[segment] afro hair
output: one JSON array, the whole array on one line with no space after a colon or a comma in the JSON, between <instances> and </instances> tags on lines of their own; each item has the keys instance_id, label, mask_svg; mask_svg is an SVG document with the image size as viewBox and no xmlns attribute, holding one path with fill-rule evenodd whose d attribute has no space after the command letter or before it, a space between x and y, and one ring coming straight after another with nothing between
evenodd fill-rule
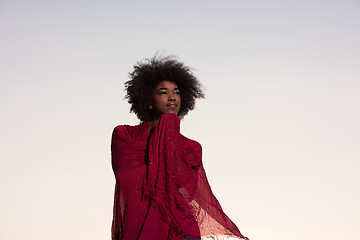
<instances>
[{"instance_id":1,"label":"afro hair","mask_svg":"<svg viewBox=\"0 0 360 240\"><path fill-rule=\"evenodd\" d=\"M181 93L181 107L178 116L182 118L191 110L195 109L195 102L196 98L204 98L205 96L202 90L202 86L193 73L190 67L187 66L180 62L173 56L160 57L155 55L153 58L144 60L137 63L134 67L134 69L129 75L130 80L125 83L126 96L125 97L131 105L130 112L134 112L141 121L148 121L152 120L152 109L149 109L149 105L151 105L153 100L153 93L157 85L164 80L176 83Z\"/></svg>"}]
</instances>

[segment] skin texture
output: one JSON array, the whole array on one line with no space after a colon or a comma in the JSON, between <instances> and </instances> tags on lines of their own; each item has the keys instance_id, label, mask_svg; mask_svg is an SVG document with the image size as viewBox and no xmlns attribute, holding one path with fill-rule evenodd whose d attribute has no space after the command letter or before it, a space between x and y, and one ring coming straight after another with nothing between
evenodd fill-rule
<instances>
[{"instance_id":1,"label":"skin texture","mask_svg":"<svg viewBox=\"0 0 360 240\"><path fill-rule=\"evenodd\" d=\"M153 118L150 122L150 129L154 127L157 123L158 119L161 115L161 114L170 113L178 114L180 110L181 106L181 100L180 91L178 87L175 82L167 81L166 80L160 82L155 88L153 94L153 101L151 105L153 112Z\"/></svg>"}]
</instances>

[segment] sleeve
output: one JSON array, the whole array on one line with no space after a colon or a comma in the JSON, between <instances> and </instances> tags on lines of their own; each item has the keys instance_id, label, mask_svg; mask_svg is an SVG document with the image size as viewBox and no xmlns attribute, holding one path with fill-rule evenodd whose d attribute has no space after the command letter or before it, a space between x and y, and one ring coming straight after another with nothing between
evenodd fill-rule
<instances>
[{"instance_id":1,"label":"sleeve","mask_svg":"<svg viewBox=\"0 0 360 240\"><path fill-rule=\"evenodd\" d=\"M126 156L126 153L129 152L131 146L129 143L131 142L131 138L129 134L125 125L121 125L116 127L115 127L112 134L111 147L111 151L112 167L115 175L115 177L117 172L121 167L121 161L124 156Z\"/></svg>"},{"instance_id":2,"label":"sleeve","mask_svg":"<svg viewBox=\"0 0 360 240\"><path fill-rule=\"evenodd\" d=\"M117 180L115 186L114 198L113 213L113 217L111 229L111 234L112 240L115 240L120 238L120 226L121 212L119 198L119 184ZM118 126L113 130L111 142L111 153L112 167L116 178L116 171L118 168L118 162L116 159L120 158L119 157L119 152L120 154L119 148L121 145L121 140L119 137L117 128L119 128L123 126Z\"/></svg>"},{"instance_id":3,"label":"sleeve","mask_svg":"<svg viewBox=\"0 0 360 240\"><path fill-rule=\"evenodd\" d=\"M121 168L121 164L124 157L124 151L126 151L128 145L129 139L127 132L126 125L121 125L116 127L115 127L112 133L111 146L111 156L112 166L116 180L114 195L113 216L111 231L112 240L120 239L121 233L121 221L123 214L121 207L120 190L120 185L118 180L119 172Z\"/></svg>"}]
</instances>

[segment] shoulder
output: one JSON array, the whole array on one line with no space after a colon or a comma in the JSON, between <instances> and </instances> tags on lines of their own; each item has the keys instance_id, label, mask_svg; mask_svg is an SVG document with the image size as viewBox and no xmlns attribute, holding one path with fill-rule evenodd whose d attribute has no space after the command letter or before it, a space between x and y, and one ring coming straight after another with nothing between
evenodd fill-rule
<instances>
[{"instance_id":1,"label":"shoulder","mask_svg":"<svg viewBox=\"0 0 360 240\"><path fill-rule=\"evenodd\" d=\"M113 131L112 136L114 138L119 138L123 140L128 140L142 138L142 136L148 134L149 130L149 124L148 122L144 122L134 126L128 125L127 124L121 125L116 126Z\"/></svg>"},{"instance_id":2,"label":"shoulder","mask_svg":"<svg viewBox=\"0 0 360 240\"><path fill-rule=\"evenodd\" d=\"M181 148L187 151L195 152L196 153L200 153L200 155L202 151L202 147L200 143L196 141L186 137L181 134L180 136Z\"/></svg>"},{"instance_id":3,"label":"shoulder","mask_svg":"<svg viewBox=\"0 0 360 240\"><path fill-rule=\"evenodd\" d=\"M112 134L113 138L115 137L120 138L131 138L132 128L134 128L134 126L124 125L119 125L115 127Z\"/></svg>"}]
</instances>

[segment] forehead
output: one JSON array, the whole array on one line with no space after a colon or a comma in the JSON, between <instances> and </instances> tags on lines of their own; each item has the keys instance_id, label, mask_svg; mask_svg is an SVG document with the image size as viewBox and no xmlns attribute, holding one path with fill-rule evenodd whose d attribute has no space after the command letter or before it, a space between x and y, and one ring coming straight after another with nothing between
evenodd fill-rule
<instances>
[{"instance_id":1,"label":"forehead","mask_svg":"<svg viewBox=\"0 0 360 240\"><path fill-rule=\"evenodd\" d=\"M156 90L161 88L165 88L170 89L178 88L177 84L175 82L164 80L165 81L161 81L156 87Z\"/></svg>"}]
</instances>

